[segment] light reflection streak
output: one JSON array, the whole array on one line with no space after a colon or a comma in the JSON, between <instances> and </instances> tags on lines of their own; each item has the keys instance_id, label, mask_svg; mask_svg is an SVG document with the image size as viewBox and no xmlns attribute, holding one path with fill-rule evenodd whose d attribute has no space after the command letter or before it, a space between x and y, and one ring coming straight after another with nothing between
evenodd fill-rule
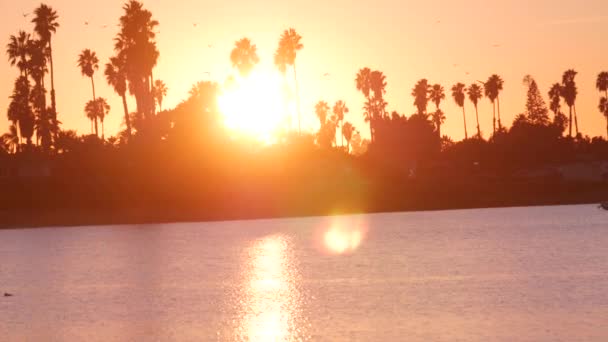
<instances>
[{"instance_id":1,"label":"light reflection streak","mask_svg":"<svg viewBox=\"0 0 608 342\"><path fill-rule=\"evenodd\" d=\"M367 231L365 223L360 221L360 219L356 217L335 217L327 229L323 230L322 241L324 248L329 252L335 254L340 254L351 253L355 251L359 248L365 237Z\"/></svg>"},{"instance_id":2,"label":"light reflection streak","mask_svg":"<svg viewBox=\"0 0 608 342\"><path fill-rule=\"evenodd\" d=\"M299 341L307 339L305 335L306 328L304 320L301 316L301 297L297 287L298 273L293 261L291 247L288 239L282 236L276 235L263 238L255 242L253 246L247 251L248 267L249 274L246 278L241 301L241 317L238 329L238 340L255 341Z\"/></svg>"}]
</instances>

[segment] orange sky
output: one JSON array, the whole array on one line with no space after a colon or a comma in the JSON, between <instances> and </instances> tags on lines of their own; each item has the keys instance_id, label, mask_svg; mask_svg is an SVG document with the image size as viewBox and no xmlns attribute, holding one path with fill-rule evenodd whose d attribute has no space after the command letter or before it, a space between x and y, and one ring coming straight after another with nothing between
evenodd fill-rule
<instances>
[{"instance_id":1,"label":"orange sky","mask_svg":"<svg viewBox=\"0 0 608 342\"><path fill-rule=\"evenodd\" d=\"M164 108L171 108L184 99L193 83L210 78L222 82L232 71L228 57L234 41L247 36L257 45L262 67L270 67L281 31L292 26L302 35L304 47L297 60L302 101L303 127L312 130L319 126L313 111L314 103L321 99L331 103L343 98L351 110L347 118L367 137L369 130L361 118L363 96L355 90L354 79L358 69L365 66L383 71L387 77L388 109L409 115L415 111L410 91L420 77L443 84L447 91L456 82L470 83L498 72L506 82L500 105L504 123L510 124L514 116L524 110L526 88L521 84L524 74L533 74L544 95L552 83L559 81L564 70L572 67L578 71L579 96L577 106L581 131L592 136L605 134L605 120L597 109L599 96L595 88L595 78L598 72L608 69L608 13L608 0L555 1L543 0L517 0L494 2L475 0L433 0L425 1L391 0L363 1L278 0L232 1L189 0L185 1L148 0L143 3L160 23L157 41L161 56L153 75L165 81L169 89ZM104 65L112 53L112 45L123 1L53 0L45 2L58 11L61 26L53 39L58 114L65 128L88 134L90 125L83 112L84 105L91 97L90 82L82 77L76 63L78 53L85 48L94 49ZM0 39L3 55L0 65L0 131L7 131L6 108L17 70L9 66L4 50L10 35L21 29L32 31L34 26L21 14L29 13L39 4L40 0L0 1ZM95 78L98 95L108 99L112 109L106 121L106 137L120 128L122 108L120 98L106 85L101 68ZM459 141L463 136L461 113L455 106L448 92L448 99L442 106L448 118L441 131ZM487 137L491 131L491 105L485 98L479 106L482 129ZM471 103L467 101L469 133L474 132L474 114ZM327 72L332 75L327 78L321 76Z\"/></svg>"}]
</instances>

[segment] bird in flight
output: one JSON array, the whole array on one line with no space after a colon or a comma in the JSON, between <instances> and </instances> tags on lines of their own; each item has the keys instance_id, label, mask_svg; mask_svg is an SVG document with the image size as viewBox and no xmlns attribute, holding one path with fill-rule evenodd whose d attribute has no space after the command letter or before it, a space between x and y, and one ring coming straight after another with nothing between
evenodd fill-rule
<instances>
[{"instance_id":1,"label":"bird in flight","mask_svg":"<svg viewBox=\"0 0 608 342\"><path fill-rule=\"evenodd\" d=\"M330 76L330 73L324 73L323 76L326 77Z\"/></svg>"},{"instance_id":2,"label":"bird in flight","mask_svg":"<svg viewBox=\"0 0 608 342\"><path fill-rule=\"evenodd\" d=\"M28 13L24 13L21 15L25 18L30 14Z\"/></svg>"},{"instance_id":3,"label":"bird in flight","mask_svg":"<svg viewBox=\"0 0 608 342\"><path fill-rule=\"evenodd\" d=\"M108 25L102 25L101 28L104 29L108 27Z\"/></svg>"},{"instance_id":4,"label":"bird in flight","mask_svg":"<svg viewBox=\"0 0 608 342\"><path fill-rule=\"evenodd\" d=\"M84 25L88 26L90 24L88 23L90 22L86 21L85 20Z\"/></svg>"},{"instance_id":5,"label":"bird in flight","mask_svg":"<svg viewBox=\"0 0 608 342\"><path fill-rule=\"evenodd\" d=\"M497 48L501 46L500 44L493 44L492 46L493 48Z\"/></svg>"},{"instance_id":6,"label":"bird in flight","mask_svg":"<svg viewBox=\"0 0 608 342\"><path fill-rule=\"evenodd\" d=\"M198 25L198 23L193 23L193 27L197 27Z\"/></svg>"},{"instance_id":7,"label":"bird in flight","mask_svg":"<svg viewBox=\"0 0 608 342\"><path fill-rule=\"evenodd\" d=\"M465 72L466 75L470 75L470 72L466 71L468 72Z\"/></svg>"}]
</instances>

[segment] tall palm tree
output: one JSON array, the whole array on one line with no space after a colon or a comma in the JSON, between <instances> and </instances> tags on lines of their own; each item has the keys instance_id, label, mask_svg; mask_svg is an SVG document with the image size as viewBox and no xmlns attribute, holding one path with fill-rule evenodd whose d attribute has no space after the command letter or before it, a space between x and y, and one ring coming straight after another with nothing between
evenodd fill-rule
<instances>
[{"instance_id":1,"label":"tall palm tree","mask_svg":"<svg viewBox=\"0 0 608 342\"><path fill-rule=\"evenodd\" d=\"M154 83L154 95L157 102L159 106L159 111L162 111L162 103L164 98L166 97L168 89L164 82L161 80L156 80Z\"/></svg>"},{"instance_id":2,"label":"tall palm tree","mask_svg":"<svg viewBox=\"0 0 608 342\"><path fill-rule=\"evenodd\" d=\"M434 84L430 89L428 94L430 100L434 103L436 107L436 111L433 115L433 120L435 123L437 131L439 137L441 137L441 125L445 119L444 113L440 109L440 105L441 101L445 99L445 91L443 87L439 84Z\"/></svg>"},{"instance_id":3,"label":"tall palm tree","mask_svg":"<svg viewBox=\"0 0 608 342\"><path fill-rule=\"evenodd\" d=\"M496 74L492 74L488 79L484 85L484 88L490 87L490 97L486 92L486 96L490 98L494 107L494 102L496 102L497 111L497 115L498 129L501 130L502 126L500 112L500 105L499 96L501 91L503 90L504 82L500 76ZM496 121L496 118L493 119ZM486 90L487 93L487 89Z\"/></svg>"},{"instance_id":4,"label":"tall palm tree","mask_svg":"<svg viewBox=\"0 0 608 342\"><path fill-rule=\"evenodd\" d=\"M366 122L369 122L370 130L370 138L373 143L374 139L373 121L371 116L373 111L371 107L371 101L370 94L372 86L371 83L371 77L372 71L366 67L359 70L356 77L355 81L357 90L362 92L366 99L366 103L364 107L364 118Z\"/></svg>"},{"instance_id":5,"label":"tall palm tree","mask_svg":"<svg viewBox=\"0 0 608 342\"><path fill-rule=\"evenodd\" d=\"M109 63L106 64L104 73L106 77L107 82L122 99L124 112L124 120L127 128L126 130L128 139L131 139L131 127L127 102L126 98L127 84L127 78L125 62L124 58L116 57L111 57Z\"/></svg>"},{"instance_id":6,"label":"tall palm tree","mask_svg":"<svg viewBox=\"0 0 608 342\"><path fill-rule=\"evenodd\" d=\"M102 130L102 140L105 140L105 136L104 123L105 117L109 114L110 108L110 107L105 98L100 97L96 99L96 111L97 109L96 117L100 119Z\"/></svg>"},{"instance_id":7,"label":"tall palm tree","mask_svg":"<svg viewBox=\"0 0 608 342\"><path fill-rule=\"evenodd\" d=\"M249 75L255 65L259 64L259 58L257 54L257 50L256 45L251 43L251 41L247 38L243 38L236 42L234 47L230 54L230 58L232 66L236 68L241 76L245 77Z\"/></svg>"},{"instance_id":8,"label":"tall palm tree","mask_svg":"<svg viewBox=\"0 0 608 342\"><path fill-rule=\"evenodd\" d=\"M343 138L347 140L346 152L349 153L350 149L350 143L352 136L352 135L355 130L354 126L349 122L344 122L341 129Z\"/></svg>"},{"instance_id":9,"label":"tall palm tree","mask_svg":"<svg viewBox=\"0 0 608 342\"><path fill-rule=\"evenodd\" d=\"M42 41L48 48L48 57L50 64L51 88L51 101L52 111L56 116L56 103L55 99L54 76L52 49L52 34L56 33L57 28L59 28L58 17L57 12L49 6L42 4L34 10L35 17L31 20L35 25L34 29Z\"/></svg>"},{"instance_id":10,"label":"tall palm tree","mask_svg":"<svg viewBox=\"0 0 608 342\"><path fill-rule=\"evenodd\" d=\"M134 0L130 0L123 5L124 14L120 18L120 30L115 39L114 49L118 56L124 58L127 72L127 77L130 91L135 97L137 109L137 115L141 118L151 118L155 109L155 100L152 92L153 80L152 73L160 55L155 43L155 29L160 23L152 18L152 13L144 8L142 3Z\"/></svg>"},{"instance_id":11,"label":"tall palm tree","mask_svg":"<svg viewBox=\"0 0 608 342\"><path fill-rule=\"evenodd\" d=\"M99 61L95 53L89 49L85 49L80 53L78 61L78 66L80 67L82 75L90 78L92 87L93 99L93 104L95 104L96 97L95 92L95 87L93 78L95 71L99 69ZM98 135L97 118L98 117L94 116L95 134Z\"/></svg>"},{"instance_id":12,"label":"tall palm tree","mask_svg":"<svg viewBox=\"0 0 608 342\"><path fill-rule=\"evenodd\" d=\"M477 130L477 135L480 140L481 138L481 134L478 113L478 102L482 97L482 90L480 86L474 83L469 86L468 91L468 95L470 100L474 105L476 114Z\"/></svg>"},{"instance_id":13,"label":"tall palm tree","mask_svg":"<svg viewBox=\"0 0 608 342\"><path fill-rule=\"evenodd\" d=\"M548 93L548 94L550 101L550 109L554 112L554 116L557 116L560 111L561 107L561 96L562 88L561 84L557 83L556 83L554 84L553 84Z\"/></svg>"},{"instance_id":14,"label":"tall palm tree","mask_svg":"<svg viewBox=\"0 0 608 342\"><path fill-rule=\"evenodd\" d=\"M16 125L12 124L9 127L9 132L4 134L3 134L1 138L3 143L7 148L7 152L10 153L15 153L18 151L19 143L19 138Z\"/></svg>"},{"instance_id":15,"label":"tall palm tree","mask_svg":"<svg viewBox=\"0 0 608 342\"><path fill-rule=\"evenodd\" d=\"M302 37L292 28L289 28L282 33L279 43L279 50L282 55L287 65L292 66L296 91L296 105L298 116L298 130L301 134L301 117L300 104L299 87L297 77L296 62L297 52L304 48L301 42Z\"/></svg>"},{"instance_id":16,"label":"tall palm tree","mask_svg":"<svg viewBox=\"0 0 608 342\"><path fill-rule=\"evenodd\" d=\"M598 108L600 112L604 115L607 121L607 127L606 125L607 133L607 138L608 136L608 97L601 97Z\"/></svg>"},{"instance_id":17,"label":"tall palm tree","mask_svg":"<svg viewBox=\"0 0 608 342\"><path fill-rule=\"evenodd\" d=\"M600 72L597 77L596 83L596 87L601 93L601 91L605 92L605 97L608 98L608 72L604 71L605 72Z\"/></svg>"},{"instance_id":18,"label":"tall palm tree","mask_svg":"<svg viewBox=\"0 0 608 342\"><path fill-rule=\"evenodd\" d=\"M93 134L97 135L97 132L95 132L96 128L97 128L95 122L97 119L97 112L98 112L96 100L89 100L86 104L84 109L85 115L91 122L91 134Z\"/></svg>"},{"instance_id":19,"label":"tall palm tree","mask_svg":"<svg viewBox=\"0 0 608 342\"><path fill-rule=\"evenodd\" d=\"M575 77L577 74L576 70L570 69L565 71L562 77L562 90L561 94L569 108L569 136L572 137L572 114L574 109L574 123L577 136L579 132L578 127L578 122L576 112L575 103L578 92L575 81Z\"/></svg>"},{"instance_id":20,"label":"tall palm tree","mask_svg":"<svg viewBox=\"0 0 608 342\"><path fill-rule=\"evenodd\" d=\"M467 127L465 109L464 104L465 106L465 92L467 91L466 86L462 83L456 83L452 88L452 96L457 105L462 108L463 116L464 128L465 140L468 139Z\"/></svg>"},{"instance_id":21,"label":"tall palm tree","mask_svg":"<svg viewBox=\"0 0 608 342\"><path fill-rule=\"evenodd\" d=\"M320 122L322 127L324 126L327 120L327 116L329 111L329 105L324 101L319 101L315 106L315 113L319 119Z\"/></svg>"},{"instance_id":22,"label":"tall palm tree","mask_svg":"<svg viewBox=\"0 0 608 342\"><path fill-rule=\"evenodd\" d=\"M13 35L10 36L6 51L10 65L14 67L16 64L20 71L20 76L28 76L28 59L30 44L31 39L29 34L24 31L19 31L17 36Z\"/></svg>"},{"instance_id":23,"label":"tall palm tree","mask_svg":"<svg viewBox=\"0 0 608 342\"><path fill-rule=\"evenodd\" d=\"M333 112L336 118L337 123L339 123L343 126L344 115L348 113L350 111L349 110L344 101L340 100L335 103L335 104L333 108ZM343 148L343 138L343 134L341 137L341 145Z\"/></svg>"},{"instance_id":24,"label":"tall palm tree","mask_svg":"<svg viewBox=\"0 0 608 342\"><path fill-rule=\"evenodd\" d=\"M414 98L414 104L417 108L419 114L417 115L426 116L427 112L428 100L429 100L428 95L431 87L426 79L422 79L417 82L415 86L412 90L411 94Z\"/></svg>"}]
</instances>

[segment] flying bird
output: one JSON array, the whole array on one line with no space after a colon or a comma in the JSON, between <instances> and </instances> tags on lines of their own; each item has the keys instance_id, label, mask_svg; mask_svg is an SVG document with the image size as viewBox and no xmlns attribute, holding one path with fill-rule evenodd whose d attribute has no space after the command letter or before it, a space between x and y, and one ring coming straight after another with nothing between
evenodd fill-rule
<instances>
[{"instance_id":1,"label":"flying bird","mask_svg":"<svg viewBox=\"0 0 608 342\"><path fill-rule=\"evenodd\" d=\"M324 73L323 76L326 77L330 76L330 73Z\"/></svg>"},{"instance_id":2,"label":"flying bird","mask_svg":"<svg viewBox=\"0 0 608 342\"><path fill-rule=\"evenodd\" d=\"M492 46L493 48L497 48L501 46L500 44L493 44Z\"/></svg>"},{"instance_id":3,"label":"flying bird","mask_svg":"<svg viewBox=\"0 0 608 342\"><path fill-rule=\"evenodd\" d=\"M88 23L90 22L86 21L85 20L84 25L88 25L87 26L90 24Z\"/></svg>"},{"instance_id":4,"label":"flying bird","mask_svg":"<svg viewBox=\"0 0 608 342\"><path fill-rule=\"evenodd\" d=\"M198 23L193 23L193 27L197 27L198 25Z\"/></svg>"},{"instance_id":5,"label":"flying bird","mask_svg":"<svg viewBox=\"0 0 608 342\"><path fill-rule=\"evenodd\" d=\"M24 13L21 15L25 18L30 14L28 13Z\"/></svg>"},{"instance_id":6,"label":"flying bird","mask_svg":"<svg viewBox=\"0 0 608 342\"><path fill-rule=\"evenodd\" d=\"M104 29L108 27L108 25L102 25L101 28Z\"/></svg>"},{"instance_id":7,"label":"flying bird","mask_svg":"<svg viewBox=\"0 0 608 342\"><path fill-rule=\"evenodd\" d=\"M465 72L466 75L470 75L470 72L466 71L468 72Z\"/></svg>"}]
</instances>

